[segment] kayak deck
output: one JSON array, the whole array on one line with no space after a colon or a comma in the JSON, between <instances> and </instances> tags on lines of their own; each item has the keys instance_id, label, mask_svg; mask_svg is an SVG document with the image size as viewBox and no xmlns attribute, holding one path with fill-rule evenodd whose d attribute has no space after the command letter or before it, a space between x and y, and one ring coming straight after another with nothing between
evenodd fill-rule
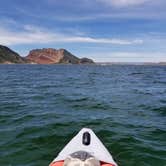
<instances>
[{"instance_id":1,"label":"kayak deck","mask_svg":"<svg viewBox=\"0 0 166 166\"><path fill-rule=\"evenodd\" d=\"M114 161L112 156L111 155L108 151L103 144L91 129L87 128L83 128L62 150L58 155L53 161L54 162L56 162L64 160L71 154L78 151L85 151L96 157L99 161L112 164L116 166L117 166L116 162ZM85 135L85 132L87 136L83 136ZM85 137L87 138L84 138Z\"/></svg>"}]
</instances>

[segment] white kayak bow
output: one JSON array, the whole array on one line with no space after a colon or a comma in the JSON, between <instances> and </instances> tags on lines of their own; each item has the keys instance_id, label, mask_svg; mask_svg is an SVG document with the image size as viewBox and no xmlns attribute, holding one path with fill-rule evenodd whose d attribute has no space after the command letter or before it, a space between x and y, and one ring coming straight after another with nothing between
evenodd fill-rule
<instances>
[{"instance_id":1,"label":"white kayak bow","mask_svg":"<svg viewBox=\"0 0 166 166\"><path fill-rule=\"evenodd\" d=\"M113 159L111 155L108 151L103 144L91 129L87 128L83 128L62 150L54 160L53 162L55 162L59 161L64 160L71 154L78 151L85 151L89 153L94 156L100 161L112 164L116 166L117 166L116 162ZM86 134L88 133L90 141L89 139L88 141L86 137L84 141L83 138L86 132Z\"/></svg>"}]
</instances>

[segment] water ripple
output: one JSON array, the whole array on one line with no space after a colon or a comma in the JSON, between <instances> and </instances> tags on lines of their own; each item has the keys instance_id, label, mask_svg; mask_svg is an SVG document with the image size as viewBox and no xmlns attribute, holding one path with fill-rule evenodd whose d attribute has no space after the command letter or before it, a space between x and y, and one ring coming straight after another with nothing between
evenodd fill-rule
<instances>
[{"instance_id":1,"label":"water ripple","mask_svg":"<svg viewBox=\"0 0 166 166\"><path fill-rule=\"evenodd\" d=\"M164 66L153 67L149 66L105 66L57 65L2 65L0 68L0 132L0 165L5 166L47 166L64 146L81 128L86 127L92 128L113 155L119 165L134 166L132 165L155 166L162 166L166 165L166 143L165 145L166 132L165 128L166 124L166 94L166 71Z\"/></svg>"}]
</instances>

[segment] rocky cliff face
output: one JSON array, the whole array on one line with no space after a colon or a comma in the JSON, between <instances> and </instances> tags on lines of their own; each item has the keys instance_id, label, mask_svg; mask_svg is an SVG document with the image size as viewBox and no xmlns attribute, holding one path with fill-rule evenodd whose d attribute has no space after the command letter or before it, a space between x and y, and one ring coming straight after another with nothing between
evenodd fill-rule
<instances>
[{"instance_id":1,"label":"rocky cliff face","mask_svg":"<svg viewBox=\"0 0 166 166\"><path fill-rule=\"evenodd\" d=\"M0 63L6 64L19 63L25 63L28 61L22 57L17 53L8 48L8 47L0 45Z\"/></svg>"},{"instance_id":2,"label":"rocky cliff face","mask_svg":"<svg viewBox=\"0 0 166 166\"><path fill-rule=\"evenodd\" d=\"M8 48L8 47L0 45L0 63L7 64L23 63L40 64L60 64L58 63L67 64L89 64L94 63L91 59L85 58L80 59L69 52L67 50L63 49L55 50L57 49L49 48L37 49L30 51L27 57L22 57L17 53Z\"/></svg>"},{"instance_id":3,"label":"rocky cliff face","mask_svg":"<svg viewBox=\"0 0 166 166\"><path fill-rule=\"evenodd\" d=\"M30 63L45 64L55 64L59 63L68 64L81 64L83 61L66 50L64 49L60 49L58 50L50 48L45 48L43 49L37 49L30 51L29 55L25 58L30 61L32 62ZM91 63L95 63L92 61L91 59Z\"/></svg>"}]
</instances>

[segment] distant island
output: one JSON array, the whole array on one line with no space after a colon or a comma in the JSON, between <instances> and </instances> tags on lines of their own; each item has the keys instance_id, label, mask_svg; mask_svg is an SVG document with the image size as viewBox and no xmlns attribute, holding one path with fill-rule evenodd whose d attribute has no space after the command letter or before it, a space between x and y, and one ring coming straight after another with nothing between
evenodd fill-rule
<instances>
[{"instance_id":1,"label":"distant island","mask_svg":"<svg viewBox=\"0 0 166 166\"><path fill-rule=\"evenodd\" d=\"M5 46L0 45L0 64L94 64L94 61L88 58L79 58L75 56L65 49L59 49L59 50L52 48L47 48L31 50L27 56L26 57L22 57L17 53L9 48Z\"/></svg>"}]
</instances>

